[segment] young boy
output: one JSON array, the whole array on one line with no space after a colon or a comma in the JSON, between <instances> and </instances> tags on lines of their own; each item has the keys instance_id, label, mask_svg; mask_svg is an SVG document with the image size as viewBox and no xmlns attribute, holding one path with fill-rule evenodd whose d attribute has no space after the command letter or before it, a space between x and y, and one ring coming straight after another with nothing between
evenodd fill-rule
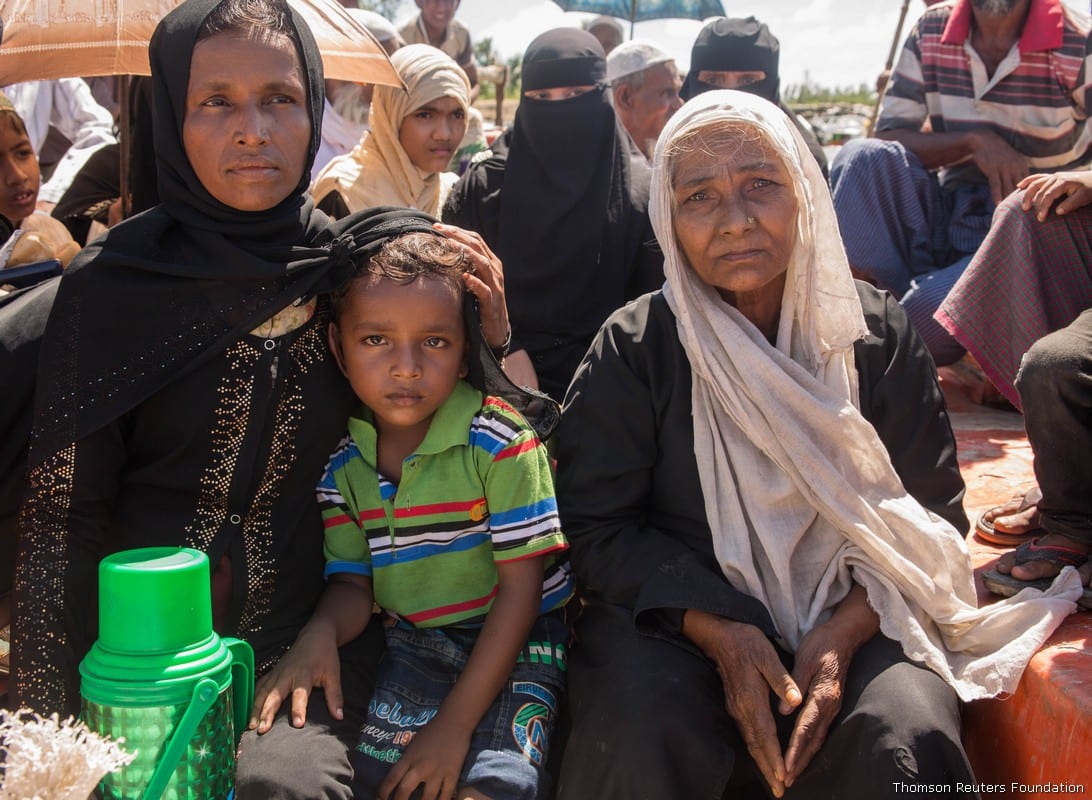
<instances>
[{"instance_id":1,"label":"young boy","mask_svg":"<svg viewBox=\"0 0 1092 800\"><path fill-rule=\"evenodd\" d=\"M470 30L454 17L461 0L414 0L421 12L401 27L399 33L407 44L426 44L439 48L450 56L466 72L471 88L471 102L477 99L479 92L479 81L474 56Z\"/></svg>"},{"instance_id":2,"label":"young boy","mask_svg":"<svg viewBox=\"0 0 1092 800\"><path fill-rule=\"evenodd\" d=\"M36 209L41 183L38 159L23 120L8 97L0 92L0 215L9 221L14 232L0 238L0 269L53 259L59 260L66 265L80 249L61 222ZM0 628L4 627L2 610L0 610ZM4 285L4 276L0 273L0 288ZM4 667L0 655L0 670Z\"/></svg>"},{"instance_id":3,"label":"young boy","mask_svg":"<svg viewBox=\"0 0 1092 800\"><path fill-rule=\"evenodd\" d=\"M403 234L387 242L334 297L329 346L363 405L316 489L324 519L327 587L314 615L283 662L312 664L308 679L336 662L336 647L364 630L375 603L387 616L387 648L354 757L354 791L358 797L405 797L421 786L425 797L514 798L535 799L541 791L548 741L564 691L566 627L560 610L572 593L546 449L528 423L502 398L485 396L462 379L468 374L468 337L463 315L465 258L460 246L433 233Z\"/></svg>"}]
</instances>

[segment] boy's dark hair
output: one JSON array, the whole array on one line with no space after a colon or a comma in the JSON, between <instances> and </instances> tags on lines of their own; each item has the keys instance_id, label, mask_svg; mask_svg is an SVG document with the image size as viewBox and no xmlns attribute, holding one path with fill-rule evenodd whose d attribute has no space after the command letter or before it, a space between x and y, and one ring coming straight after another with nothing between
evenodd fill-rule
<instances>
[{"instance_id":1,"label":"boy's dark hair","mask_svg":"<svg viewBox=\"0 0 1092 800\"><path fill-rule=\"evenodd\" d=\"M366 260L357 263L351 277L332 294L332 317L335 323L339 321L349 289L358 280L364 279L372 281L384 278L400 285L407 285L423 277L438 279L448 285L461 297L466 287L461 276L470 270L465 253L461 246L445 237L430 233L414 232L398 236L386 242L379 251Z\"/></svg>"},{"instance_id":2,"label":"boy's dark hair","mask_svg":"<svg viewBox=\"0 0 1092 800\"><path fill-rule=\"evenodd\" d=\"M282 34L287 36L298 45L296 32L290 21L287 4L278 0L222 0L205 19L197 38L200 41L221 33L237 32L263 40L275 34Z\"/></svg>"}]
</instances>

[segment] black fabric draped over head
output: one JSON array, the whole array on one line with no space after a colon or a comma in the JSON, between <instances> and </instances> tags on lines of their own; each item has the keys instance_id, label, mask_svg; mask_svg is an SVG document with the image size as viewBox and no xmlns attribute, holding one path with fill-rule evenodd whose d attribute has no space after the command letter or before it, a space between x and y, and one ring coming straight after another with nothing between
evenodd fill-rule
<instances>
[{"instance_id":1,"label":"black fabric draped over head","mask_svg":"<svg viewBox=\"0 0 1092 800\"><path fill-rule=\"evenodd\" d=\"M704 92L725 88L698 80L701 70L740 72L745 71L761 71L766 74L763 80L744 86L738 86L738 90L761 97L781 108L798 129L825 178L829 180L829 170L826 155L815 133L810 126L789 109L780 99L779 56L779 42L766 25L753 17L741 18L721 18L709 22L700 31L692 48L690 69L679 94L687 101Z\"/></svg>"},{"instance_id":2,"label":"black fabric draped over head","mask_svg":"<svg viewBox=\"0 0 1092 800\"><path fill-rule=\"evenodd\" d=\"M295 190L272 209L259 212L240 211L216 200L197 178L183 147L182 129L192 56L201 28L220 0L187 0L162 19L150 42L154 106L154 135L161 205L117 225L100 241L84 249L63 276L43 341L30 461L32 465L125 414L185 372L217 354L267 318L294 301L332 288L348 266L345 243L333 241L325 214L315 211L305 192L320 133L324 83L319 50L305 22L285 3L283 7L295 37L312 126L308 155Z\"/></svg>"},{"instance_id":3,"label":"black fabric draped over head","mask_svg":"<svg viewBox=\"0 0 1092 800\"><path fill-rule=\"evenodd\" d=\"M761 71L765 73L765 79L749 85L735 88L761 97L776 104L780 102L779 83L779 42L766 25L753 17L743 18L718 18L705 25L699 33L692 48L690 69L680 93L686 101L703 92L724 87L717 86L699 81L698 76L702 70L723 71Z\"/></svg>"},{"instance_id":4,"label":"black fabric draped over head","mask_svg":"<svg viewBox=\"0 0 1092 800\"><path fill-rule=\"evenodd\" d=\"M539 348L553 344L560 338L578 339L592 335L610 312L623 303L633 248L625 246L628 219L633 213L630 190L630 164L623 131L618 127L605 82L605 59L601 45L590 33L572 28L560 28L543 33L528 46L523 62L523 90L592 85L596 88L583 95L553 102L522 97L512 128L503 180L497 251L506 267L506 286L515 347Z\"/></svg>"},{"instance_id":5,"label":"black fabric draped over head","mask_svg":"<svg viewBox=\"0 0 1092 800\"><path fill-rule=\"evenodd\" d=\"M467 292L464 313L468 337L468 374L466 380L477 389L488 395L501 397L521 413L544 442L550 437L560 421L560 406L545 393L516 386L503 371L485 340L476 299L473 294ZM418 232L441 235L432 227L438 220L420 211L394 207L377 207L350 215L333 224L331 232L340 242L351 241L348 251L354 264L359 264L375 255L388 241L406 234Z\"/></svg>"}]
</instances>

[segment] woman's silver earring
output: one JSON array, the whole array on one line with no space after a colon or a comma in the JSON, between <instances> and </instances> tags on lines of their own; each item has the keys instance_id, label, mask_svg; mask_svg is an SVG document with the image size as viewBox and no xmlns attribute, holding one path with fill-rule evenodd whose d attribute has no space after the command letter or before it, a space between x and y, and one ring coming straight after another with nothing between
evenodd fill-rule
<instances>
[{"instance_id":1,"label":"woman's silver earring","mask_svg":"<svg viewBox=\"0 0 1092 800\"><path fill-rule=\"evenodd\" d=\"M748 216L746 219L747 223L752 226L756 224L756 218L752 216Z\"/></svg>"}]
</instances>

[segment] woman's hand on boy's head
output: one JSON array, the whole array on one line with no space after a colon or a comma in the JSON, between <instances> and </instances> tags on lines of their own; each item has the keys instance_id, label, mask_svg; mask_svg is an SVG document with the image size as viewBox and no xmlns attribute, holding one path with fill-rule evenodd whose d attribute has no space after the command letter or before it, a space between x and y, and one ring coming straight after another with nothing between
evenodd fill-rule
<instances>
[{"instance_id":1,"label":"woman's hand on boy's head","mask_svg":"<svg viewBox=\"0 0 1092 800\"><path fill-rule=\"evenodd\" d=\"M498 349L504 346L509 337L509 324L504 292L503 265L478 233L453 226L437 223L434 228L448 238L462 245L473 268L464 276L467 288L478 300L483 332L486 342L491 348Z\"/></svg>"}]
</instances>

